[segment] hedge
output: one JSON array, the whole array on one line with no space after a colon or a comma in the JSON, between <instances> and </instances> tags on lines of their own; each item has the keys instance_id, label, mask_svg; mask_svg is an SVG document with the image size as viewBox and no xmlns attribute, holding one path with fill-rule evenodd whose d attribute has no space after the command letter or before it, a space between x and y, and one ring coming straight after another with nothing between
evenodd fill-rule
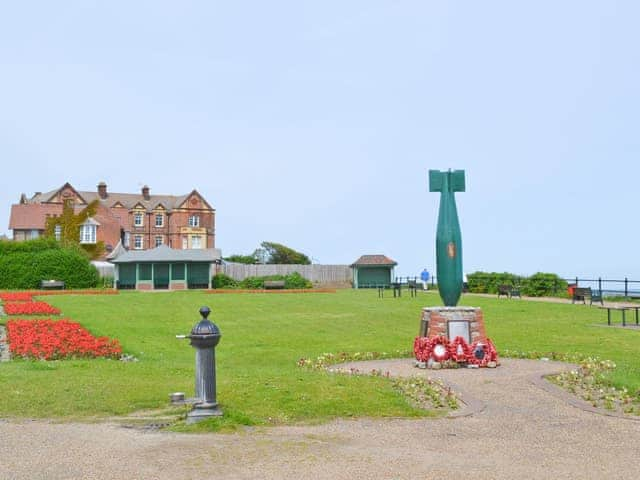
<instances>
[{"instance_id":1,"label":"hedge","mask_svg":"<svg viewBox=\"0 0 640 480\"><path fill-rule=\"evenodd\" d=\"M475 272L467 275L468 285L469 291L473 293L488 293L497 294L499 285L506 285L518 287L523 295L535 297L546 296L567 296L567 282L555 274L538 272L531 276L525 277L506 272L499 273L495 272Z\"/></svg>"},{"instance_id":2,"label":"hedge","mask_svg":"<svg viewBox=\"0 0 640 480\"><path fill-rule=\"evenodd\" d=\"M256 277L248 277L240 281L235 280L227 275L221 273L216 275L212 279L213 288L236 288L256 290L264 288L264 282L274 280L285 280L285 289L305 289L314 287L312 282L301 276L297 271L287 275L275 275Z\"/></svg>"},{"instance_id":3,"label":"hedge","mask_svg":"<svg viewBox=\"0 0 640 480\"><path fill-rule=\"evenodd\" d=\"M4 241L0 242L0 289L35 289L40 287L40 281L52 279L64 281L66 288L92 288L97 285L99 278L98 270L89 261L86 254L74 248L62 248L55 241L45 240L34 240L25 242L12 242Z\"/></svg>"}]
</instances>

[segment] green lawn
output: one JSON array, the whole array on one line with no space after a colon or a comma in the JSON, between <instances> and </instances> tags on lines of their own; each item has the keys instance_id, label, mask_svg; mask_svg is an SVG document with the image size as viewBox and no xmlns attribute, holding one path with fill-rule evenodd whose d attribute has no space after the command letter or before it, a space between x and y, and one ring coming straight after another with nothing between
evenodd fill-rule
<instances>
[{"instance_id":1,"label":"green lawn","mask_svg":"<svg viewBox=\"0 0 640 480\"><path fill-rule=\"evenodd\" d=\"M49 296L46 301L62 309L64 316L78 321L93 333L118 338L125 352L138 358L139 362L123 362L111 360L19 361L0 363L0 416L86 418L125 414L138 410L167 406L169 392L182 391L193 396L194 353L187 340L177 340L174 335L187 333L199 319L198 308L207 304L212 310L211 318L222 330L222 339L217 349L218 395L227 423L268 424L323 421L335 417L366 416L417 416L429 414L411 407L385 378L347 377L299 368L295 363L302 357L314 357L326 352L409 351L419 327L420 307L441 304L436 294L378 299L376 291L342 290L335 294L246 294L212 295L197 291L152 293L125 292L114 296ZM466 296L460 304L483 307L487 331L499 350L508 350L594 354L619 364L611 379L619 386L625 385L632 391L640 390L640 332L595 326L606 324L606 313L594 307Z\"/></svg>"}]
</instances>

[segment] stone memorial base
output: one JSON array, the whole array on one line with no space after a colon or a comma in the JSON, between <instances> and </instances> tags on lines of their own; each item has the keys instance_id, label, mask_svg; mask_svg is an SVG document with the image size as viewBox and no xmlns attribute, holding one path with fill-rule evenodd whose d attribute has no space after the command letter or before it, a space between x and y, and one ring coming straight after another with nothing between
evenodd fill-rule
<instances>
[{"instance_id":1,"label":"stone memorial base","mask_svg":"<svg viewBox=\"0 0 640 480\"><path fill-rule=\"evenodd\" d=\"M458 336L462 336L469 345L476 341L482 341L486 340L486 335L482 309L475 307L458 307L427 307L423 308L422 312L419 336L424 337L444 336L452 341Z\"/></svg>"}]
</instances>

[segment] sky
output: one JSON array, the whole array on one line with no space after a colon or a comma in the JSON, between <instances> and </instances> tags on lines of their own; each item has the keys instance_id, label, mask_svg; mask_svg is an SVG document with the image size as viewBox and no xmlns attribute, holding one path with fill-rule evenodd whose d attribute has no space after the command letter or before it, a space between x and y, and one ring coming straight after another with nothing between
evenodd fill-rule
<instances>
[{"instance_id":1,"label":"sky","mask_svg":"<svg viewBox=\"0 0 640 480\"><path fill-rule=\"evenodd\" d=\"M78 190L93 190L103 180L111 192L136 192L146 183L154 194L185 194L196 188L216 210L216 246L226 255L251 253L264 241L280 242L310 256L315 264L350 264L363 254L384 254L398 262L396 275L419 275L423 268L435 271L435 235L439 196L428 191L428 170L464 169L467 191L455 194L462 232L463 271L505 271L525 275L541 271L573 276L640 278L638 201L640 186L640 3L635 1L491 1L181 1L27 1L0 1L0 233L8 234L10 205L19 201L20 193L55 190L68 181Z\"/></svg>"}]
</instances>

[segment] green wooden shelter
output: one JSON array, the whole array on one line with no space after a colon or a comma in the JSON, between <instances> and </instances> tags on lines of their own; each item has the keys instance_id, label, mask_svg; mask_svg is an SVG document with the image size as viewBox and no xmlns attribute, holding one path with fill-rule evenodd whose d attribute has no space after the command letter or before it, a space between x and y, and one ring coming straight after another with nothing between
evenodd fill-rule
<instances>
[{"instance_id":1,"label":"green wooden shelter","mask_svg":"<svg viewBox=\"0 0 640 480\"><path fill-rule=\"evenodd\" d=\"M350 265L353 273L353 288L360 288L389 287L394 277L394 268L398 263L384 255L363 255L357 261Z\"/></svg>"},{"instance_id":2,"label":"green wooden shelter","mask_svg":"<svg viewBox=\"0 0 640 480\"><path fill-rule=\"evenodd\" d=\"M190 288L211 288L211 279L215 272L215 265L221 262L221 251L217 249L172 249L164 244L154 249L122 251L108 260L115 265L114 279L117 289L127 289L150 290L163 289L178 290Z\"/></svg>"}]
</instances>

